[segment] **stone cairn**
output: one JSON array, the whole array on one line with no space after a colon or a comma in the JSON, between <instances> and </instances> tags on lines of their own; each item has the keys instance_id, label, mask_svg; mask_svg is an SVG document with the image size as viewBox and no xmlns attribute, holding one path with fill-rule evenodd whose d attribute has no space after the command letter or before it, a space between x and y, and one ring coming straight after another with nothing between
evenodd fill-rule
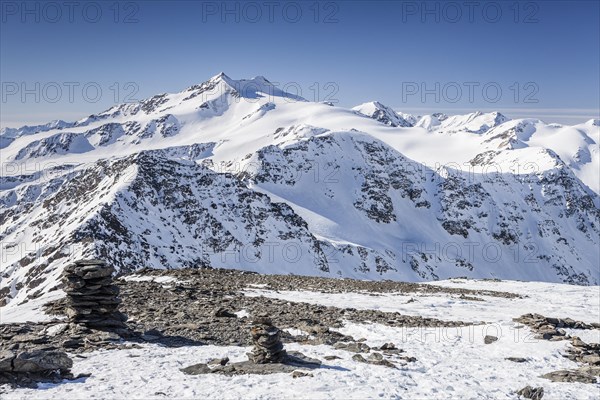
<instances>
[{"instance_id":1,"label":"stone cairn","mask_svg":"<svg viewBox=\"0 0 600 400\"><path fill-rule=\"evenodd\" d=\"M118 311L120 301L118 297L119 289L112 280L113 267L100 260L81 260L69 265L65 268L63 277L64 289L67 294L66 312L71 322L84 325L90 328L103 330L125 328L126 316Z\"/></svg>"},{"instance_id":2,"label":"stone cairn","mask_svg":"<svg viewBox=\"0 0 600 400\"><path fill-rule=\"evenodd\" d=\"M287 359L287 355L280 337L280 330L276 327L272 325L272 321L267 316L259 316L253 319L250 331L254 347L251 353L247 353L250 361L257 364L278 363L282 363Z\"/></svg>"}]
</instances>

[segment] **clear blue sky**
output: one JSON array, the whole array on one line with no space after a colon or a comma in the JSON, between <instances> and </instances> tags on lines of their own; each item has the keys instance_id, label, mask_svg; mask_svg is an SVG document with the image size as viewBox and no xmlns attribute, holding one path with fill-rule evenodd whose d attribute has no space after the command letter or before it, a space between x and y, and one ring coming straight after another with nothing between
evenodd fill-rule
<instances>
[{"instance_id":1,"label":"clear blue sky","mask_svg":"<svg viewBox=\"0 0 600 400\"><path fill-rule=\"evenodd\" d=\"M1 121L3 127L45 122L56 118L75 120L124 100L134 89L139 100L157 93L179 91L223 71L235 79L263 75L272 81L300 87L306 99L337 99L340 106L351 106L375 99L396 109L419 114L438 111L455 112L497 109L512 117L537 116L548 121L570 123L597 117L600 104L600 10L598 1L481 2L471 10L464 2L378 1L285 1L235 2L207 2L177 1L93 2L78 1L75 7L66 6L64 2L15 2L2 0L0 38L0 79L2 83ZM96 87L102 88L102 96L96 96ZM32 91L23 98L23 88ZM423 98L423 88L432 91Z\"/></svg>"}]
</instances>

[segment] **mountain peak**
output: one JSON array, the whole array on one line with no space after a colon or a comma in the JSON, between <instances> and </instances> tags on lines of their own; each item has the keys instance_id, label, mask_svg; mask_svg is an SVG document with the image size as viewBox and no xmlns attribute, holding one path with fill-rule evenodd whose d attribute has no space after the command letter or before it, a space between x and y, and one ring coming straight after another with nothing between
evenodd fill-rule
<instances>
[{"instance_id":1,"label":"mountain peak","mask_svg":"<svg viewBox=\"0 0 600 400\"><path fill-rule=\"evenodd\" d=\"M393 109L377 101L373 101L364 103L353 108L354 111L392 127L412 127L416 121L410 121L410 117L414 118L415 117L404 115L406 114L401 115L393 110Z\"/></svg>"},{"instance_id":2,"label":"mountain peak","mask_svg":"<svg viewBox=\"0 0 600 400\"><path fill-rule=\"evenodd\" d=\"M232 79L229 76L222 71L217 74L218 75L213 76L210 80L228 79Z\"/></svg>"},{"instance_id":3,"label":"mountain peak","mask_svg":"<svg viewBox=\"0 0 600 400\"><path fill-rule=\"evenodd\" d=\"M494 111L490 113L490 114L495 117L497 121L503 121L504 122L509 120L511 119L505 116L505 115L498 111ZM501 123L503 122L499 122Z\"/></svg>"},{"instance_id":4,"label":"mountain peak","mask_svg":"<svg viewBox=\"0 0 600 400\"><path fill-rule=\"evenodd\" d=\"M224 85L229 89L233 90L239 96L253 99L266 96L283 97L296 101L306 102L307 100L297 95L283 91L272 83L268 79L261 75L256 76L250 79L233 79L222 71L201 85L196 85L186 89L189 91L198 89L205 85L212 87L219 85Z\"/></svg>"},{"instance_id":5,"label":"mountain peak","mask_svg":"<svg viewBox=\"0 0 600 400\"><path fill-rule=\"evenodd\" d=\"M263 83L272 84L268 79L261 75L259 75L252 78L252 81L263 82Z\"/></svg>"},{"instance_id":6,"label":"mountain peak","mask_svg":"<svg viewBox=\"0 0 600 400\"><path fill-rule=\"evenodd\" d=\"M448 116L444 114L436 113L429 116L423 116L417 125L425 128L429 130L435 130L439 132L453 133L461 131L479 134L485 133L489 130L510 120L510 119L497 111L489 112L476 111L468 114Z\"/></svg>"},{"instance_id":7,"label":"mountain peak","mask_svg":"<svg viewBox=\"0 0 600 400\"><path fill-rule=\"evenodd\" d=\"M586 120L585 124L595 126L600 126L600 119L591 119L587 121Z\"/></svg>"},{"instance_id":8,"label":"mountain peak","mask_svg":"<svg viewBox=\"0 0 600 400\"><path fill-rule=\"evenodd\" d=\"M236 81L223 72L219 72L218 74L209 79L208 83L209 82L217 83L222 82L232 87L234 87Z\"/></svg>"}]
</instances>

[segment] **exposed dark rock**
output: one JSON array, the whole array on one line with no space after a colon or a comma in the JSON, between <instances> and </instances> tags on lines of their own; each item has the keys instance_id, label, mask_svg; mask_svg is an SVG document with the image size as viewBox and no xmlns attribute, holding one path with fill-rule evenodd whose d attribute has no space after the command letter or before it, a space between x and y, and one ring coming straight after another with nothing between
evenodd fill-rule
<instances>
[{"instance_id":1,"label":"exposed dark rock","mask_svg":"<svg viewBox=\"0 0 600 400\"><path fill-rule=\"evenodd\" d=\"M511 361L517 363L523 363L528 361L528 359L527 358L519 357L507 357L506 360Z\"/></svg>"},{"instance_id":2,"label":"exposed dark rock","mask_svg":"<svg viewBox=\"0 0 600 400\"><path fill-rule=\"evenodd\" d=\"M342 342L338 342L334 344L334 348L356 353L366 353L370 352L370 348L367 344L359 342L354 342L346 343Z\"/></svg>"},{"instance_id":3,"label":"exposed dark rock","mask_svg":"<svg viewBox=\"0 0 600 400\"><path fill-rule=\"evenodd\" d=\"M210 365L219 365L224 366L229 362L229 358L227 357L223 357L225 358L219 358L210 360L208 363Z\"/></svg>"},{"instance_id":4,"label":"exposed dark rock","mask_svg":"<svg viewBox=\"0 0 600 400\"><path fill-rule=\"evenodd\" d=\"M525 387L516 392L521 397L533 400L541 400L544 394L544 390L543 387L538 387L534 388L529 385Z\"/></svg>"},{"instance_id":5,"label":"exposed dark rock","mask_svg":"<svg viewBox=\"0 0 600 400\"><path fill-rule=\"evenodd\" d=\"M398 358L407 362L415 362L418 360L414 357L410 356L399 356Z\"/></svg>"},{"instance_id":6,"label":"exposed dark rock","mask_svg":"<svg viewBox=\"0 0 600 400\"><path fill-rule=\"evenodd\" d=\"M70 372L73 362L65 352L55 350L52 348L43 348L28 351L12 350L0 350L0 384L9 384L15 387L23 386L30 387L34 387L39 382L59 382L65 379L75 379Z\"/></svg>"},{"instance_id":7,"label":"exposed dark rock","mask_svg":"<svg viewBox=\"0 0 600 400\"><path fill-rule=\"evenodd\" d=\"M384 366L392 368L397 368L395 364L388 360L384 358L381 353L372 353L366 358L360 354L356 354L351 358L357 362Z\"/></svg>"},{"instance_id":8,"label":"exposed dark rock","mask_svg":"<svg viewBox=\"0 0 600 400\"><path fill-rule=\"evenodd\" d=\"M102 260L81 260L69 265L64 268L63 283L67 296L65 312L71 322L98 329L125 329L126 316L118 311L121 300L117 297L120 291L118 287L113 285L111 277L114 272L114 268L106 265Z\"/></svg>"},{"instance_id":9,"label":"exposed dark rock","mask_svg":"<svg viewBox=\"0 0 600 400\"><path fill-rule=\"evenodd\" d=\"M587 366L581 367L577 369L578 372L586 374L595 376L600 377L600 366L592 365L591 366Z\"/></svg>"},{"instance_id":10,"label":"exposed dark rock","mask_svg":"<svg viewBox=\"0 0 600 400\"><path fill-rule=\"evenodd\" d=\"M251 361L247 361L235 363L229 363L225 365L211 365L203 363L193 365L180 370L186 374L193 375L211 374L213 373L231 376L234 375L257 374L262 375L277 373L292 373L299 368L314 369L321 367L321 361L309 358L298 352L288 352L287 356L283 362L279 363L266 363L258 364Z\"/></svg>"},{"instance_id":11,"label":"exposed dark rock","mask_svg":"<svg viewBox=\"0 0 600 400\"><path fill-rule=\"evenodd\" d=\"M459 321L449 321L406 315L400 313L332 307L263 297L246 296L241 292L252 285L260 285L272 290L314 290L331 293L353 291L366 291L375 293L398 292L440 293L497 296L510 298L517 295L508 293L445 288L428 285L387 281L378 282L285 275L262 275L241 271L203 268L166 271L148 270L143 272L146 277L169 276L182 283L163 285L153 281L142 281L116 280L122 301L119 308L129 316L128 326L132 331L145 333L137 334L140 341L148 341L169 345L205 344L250 346L254 344L248 334L249 318L217 317L225 312L233 314L243 310L252 315L267 314L280 329L293 328L303 331L307 334L294 336L284 331L280 332L281 342L298 342L306 344L324 344L333 345L338 342L352 343L355 339L330 329L342 327L345 320L357 322L369 321L395 327L447 327L470 325ZM66 303L63 299L48 307L49 311L55 314L65 314ZM391 353L396 350L384 350Z\"/></svg>"},{"instance_id":12,"label":"exposed dark rock","mask_svg":"<svg viewBox=\"0 0 600 400\"><path fill-rule=\"evenodd\" d=\"M384 358L384 356L380 353L374 352L369 355L367 359L367 362L371 364L377 365L388 366L386 367L396 368L395 364L394 364L390 361Z\"/></svg>"},{"instance_id":13,"label":"exposed dark rock","mask_svg":"<svg viewBox=\"0 0 600 400\"><path fill-rule=\"evenodd\" d=\"M314 375L309 373L298 370L292 372L292 378L309 377L313 377Z\"/></svg>"},{"instance_id":14,"label":"exposed dark rock","mask_svg":"<svg viewBox=\"0 0 600 400\"><path fill-rule=\"evenodd\" d=\"M568 381L580 381L588 384L590 375L593 378L597 370L592 367L600 366L600 344L594 343L588 344L576 336L567 335L562 328L585 329L600 329L595 323L590 324L580 321L576 321L570 318L559 319L559 318L545 317L539 314L526 314L513 320L528 325L536 334L535 338L554 341L557 340L570 340L571 346L566 349L564 356L573 361L588 365L576 370L566 371L558 371L554 373L543 375L549 379Z\"/></svg>"},{"instance_id":15,"label":"exposed dark rock","mask_svg":"<svg viewBox=\"0 0 600 400\"><path fill-rule=\"evenodd\" d=\"M514 321L522 323L537 331L565 328L580 329L599 329L595 324L590 324L580 321L576 321L570 318L565 318L563 319L559 318L545 317L539 314L533 314L529 313L513 319Z\"/></svg>"},{"instance_id":16,"label":"exposed dark rock","mask_svg":"<svg viewBox=\"0 0 600 400\"><path fill-rule=\"evenodd\" d=\"M221 308L217 308L214 312L214 316L217 317L235 318L238 317L234 314L225 309Z\"/></svg>"},{"instance_id":17,"label":"exposed dark rock","mask_svg":"<svg viewBox=\"0 0 600 400\"><path fill-rule=\"evenodd\" d=\"M254 347L251 353L248 353L249 360L257 364L274 363L283 363L287 356L280 338L280 330L276 327L272 325L271 319L265 316L258 316L253 320L253 324L250 330Z\"/></svg>"},{"instance_id":18,"label":"exposed dark rock","mask_svg":"<svg viewBox=\"0 0 600 400\"><path fill-rule=\"evenodd\" d=\"M486 344L490 344L497 341L498 339L497 337L490 335L486 335L484 338L484 343Z\"/></svg>"},{"instance_id":19,"label":"exposed dark rock","mask_svg":"<svg viewBox=\"0 0 600 400\"><path fill-rule=\"evenodd\" d=\"M71 368L73 364L72 360L68 357L66 353L59 351L33 350L35 351L18 353L12 361L12 372L33 373L46 371L59 370L65 372Z\"/></svg>"},{"instance_id":20,"label":"exposed dark rock","mask_svg":"<svg viewBox=\"0 0 600 400\"><path fill-rule=\"evenodd\" d=\"M554 382L567 382L590 383L596 383L596 377L592 375L583 372L571 370L561 370L548 373L541 376L543 378L548 379Z\"/></svg>"},{"instance_id":21,"label":"exposed dark rock","mask_svg":"<svg viewBox=\"0 0 600 400\"><path fill-rule=\"evenodd\" d=\"M107 270L97 274L94 265L98 261L89 261L79 267L71 266L69 270L78 272L69 275L68 284L72 289L70 296L45 306L46 313L65 317L72 304L81 304L90 290L93 302L100 300L96 296L120 296L123 302L118 306L130 316L127 329L113 327L98 329L98 325L90 326L82 321L56 320L45 322L0 325L0 364L12 363L12 353L33 352L41 347L76 355L100 349L125 349L139 347L138 343L150 342L168 346L184 346L210 344L226 346L250 346L254 344L248 332L253 322L257 322L262 332L273 332L265 322L245 317L230 317L218 310L234 315L242 310L249 315L269 315L272 324L283 330L277 330L281 343L323 344L332 345L341 342L347 351L359 351L364 354L373 352L368 345L330 328L341 328L345 320L363 323L367 321L395 327L439 327L469 325L459 321L447 321L380 311L333 307L263 297L245 296L242 292L252 285L261 285L267 289L286 290L309 290L327 292L367 291L375 293L398 292L439 293L479 295L509 297L516 296L509 293L442 288L429 285L386 281L372 282L344 279L328 279L312 277L263 275L241 271L210 269L188 269L173 271L148 270L143 273L149 277L169 276L176 279L168 284L151 281L134 281L118 279L113 282L116 289L106 289L111 286L112 276L83 279L86 274L105 275ZM320 362L289 351L283 363L255 364L251 362L222 364L222 359L213 360L206 368L200 365L191 370L231 375L247 373L291 373L298 368L309 369L318 367ZM389 342L377 351L385 355L384 359L414 361L414 357L397 357L403 351ZM295 335L285 332L285 328L301 329L305 334ZM276 360L278 356L273 346L270 351L275 354L266 358ZM370 362L382 362L374 358Z\"/></svg>"},{"instance_id":22,"label":"exposed dark rock","mask_svg":"<svg viewBox=\"0 0 600 400\"><path fill-rule=\"evenodd\" d=\"M596 354L588 354L590 355L585 355L581 356L580 361L587 364L599 366L600 364L600 355Z\"/></svg>"},{"instance_id":23,"label":"exposed dark rock","mask_svg":"<svg viewBox=\"0 0 600 400\"><path fill-rule=\"evenodd\" d=\"M4 351L0 351L0 371L12 371L12 361L15 357L15 355L13 351L3 350Z\"/></svg>"},{"instance_id":24,"label":"exposed dark rock","mask_svg":"<svg viewBox=\"0 0 600 400\"><path fill-rule=\"evenodd\" d=\"M206 364L200 363L181 369L182 372L189 375L195 375L208 374L212 372L212 369Z\"/></svg>"}]
</instances>

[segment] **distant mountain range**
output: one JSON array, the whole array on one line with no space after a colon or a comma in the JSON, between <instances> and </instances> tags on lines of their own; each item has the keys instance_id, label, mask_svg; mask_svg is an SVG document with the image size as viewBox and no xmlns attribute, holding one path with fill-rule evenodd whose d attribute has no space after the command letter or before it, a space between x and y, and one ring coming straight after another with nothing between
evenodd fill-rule
<instances>
[{"instance_id":1,"label":"distant mountain range","mask_svg":"<svg viewBox=\"0 0 600 400\"><path fill-rule=\"evenodd\" d=\"M44 125L2 129L0 138L3 167L0 183L0 239L2 243L0 304L36 297L56 289L63 266L75 258L90 257L105 259L121 271L206 266L247 269L261 272L418 281L460 276L599 284L600 212L599 152L600 122L595 119L572 127L531 119L510 119L498 112L448 116L441 114L418 116L400 113L376 101L349 109L306 100L278 89L263 77L235 81L223 73L176 94L160 94L137 103L119 105L76 122L54 121Z\"/></svg>"}]
</instances>

